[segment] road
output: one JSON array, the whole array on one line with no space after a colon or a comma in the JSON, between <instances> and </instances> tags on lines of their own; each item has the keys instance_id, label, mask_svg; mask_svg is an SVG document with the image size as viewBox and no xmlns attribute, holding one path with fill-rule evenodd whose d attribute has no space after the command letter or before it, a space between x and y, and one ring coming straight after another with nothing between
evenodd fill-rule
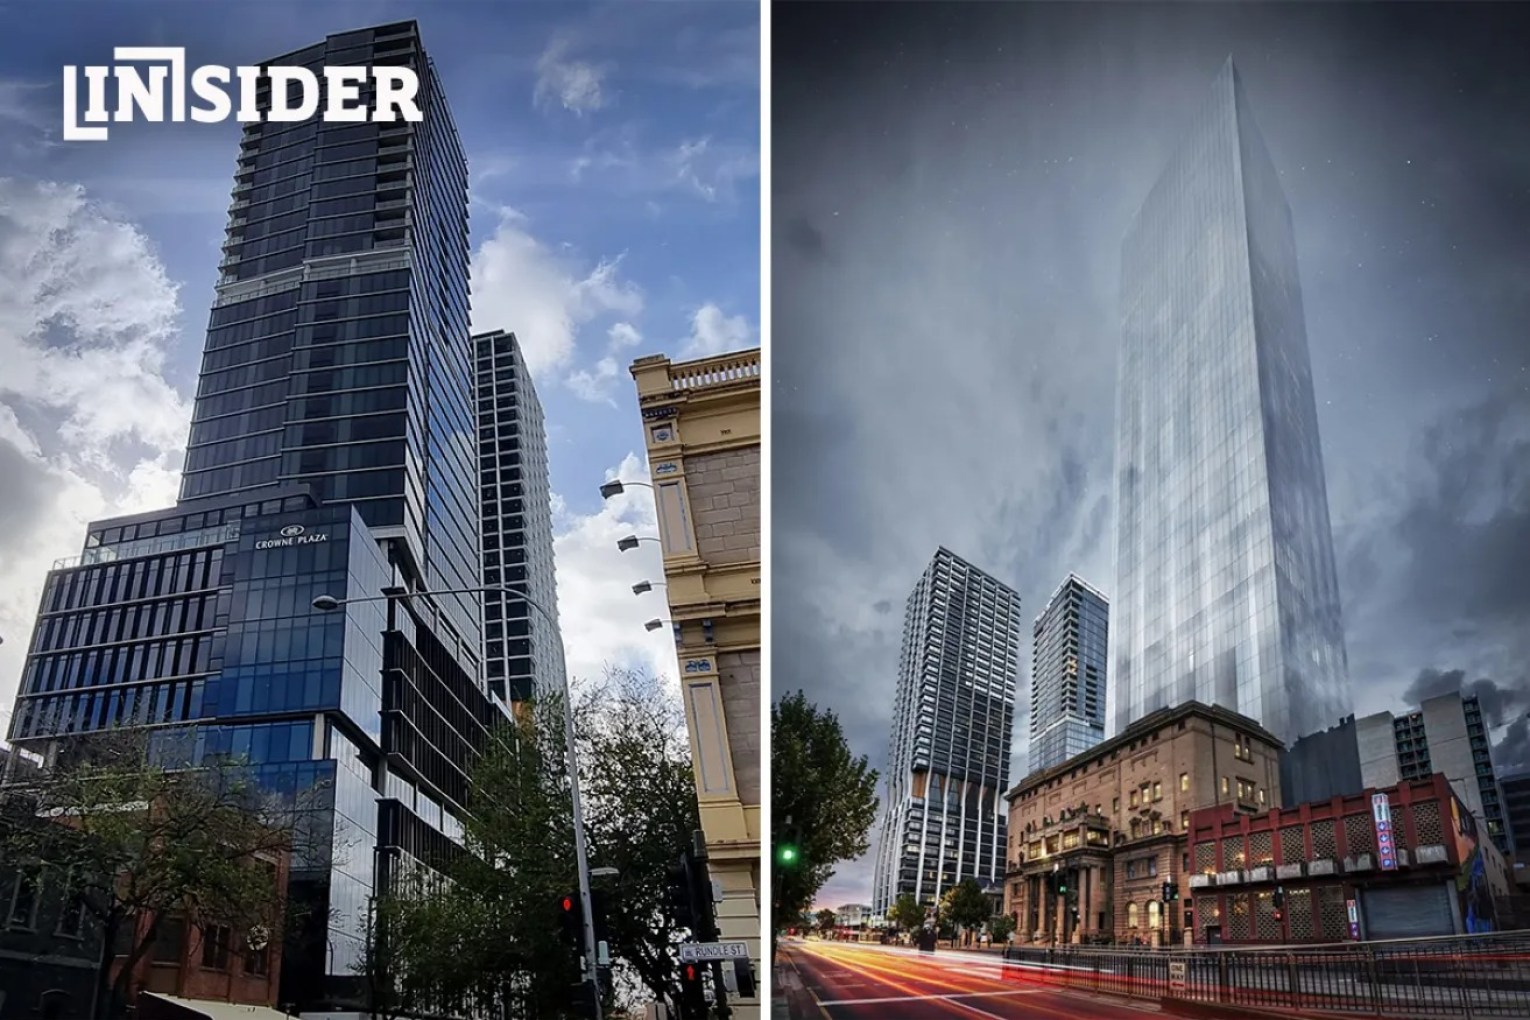
<instances>
[{"instance_id":1,"label":"road","mask_svg":"<svg viewBox=\"0 0 1530 1020\"><path fill-rule=\"evenodd\" d=\"M1140 1020L1157 1011L1156 1006L1057 991L1027 980L1024 969L1004 966L1003 961L978 954L947 952L923 954L896 946L814 941L782 943L780 954L789 985L799 979L804 993L791 996L809 1005L792 1009L791 1020L957 1020Z\"/></svg>"}]
</instances>

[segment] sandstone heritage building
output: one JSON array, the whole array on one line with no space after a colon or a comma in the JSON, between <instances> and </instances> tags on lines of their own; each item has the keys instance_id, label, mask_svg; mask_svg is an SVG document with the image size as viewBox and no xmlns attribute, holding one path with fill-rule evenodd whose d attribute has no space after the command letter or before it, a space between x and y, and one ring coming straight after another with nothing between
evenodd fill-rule
<instances>
[{"instance_id":1,"label":"sandstone heritage building","mask_svg":"<svg viewBox=\"0 0 1530 1020\"><path fill-rule=\"evenodd\" d=\"M1192 811L1224 804L1243 812L1258 813L1280 804L1280 741L1253 720L1222 708L1192 702L1152 713L1113 738L1056 767L1030 776L1008 792L1009 838L1003 908L1017 920L1016 942L1057 943L1123 942L1150 945L1178 944L1196 926L1189 898L1188 830ZM1164 883L1170 883L1178 894L1164 902Z\"/></svg>"}]
</instances>

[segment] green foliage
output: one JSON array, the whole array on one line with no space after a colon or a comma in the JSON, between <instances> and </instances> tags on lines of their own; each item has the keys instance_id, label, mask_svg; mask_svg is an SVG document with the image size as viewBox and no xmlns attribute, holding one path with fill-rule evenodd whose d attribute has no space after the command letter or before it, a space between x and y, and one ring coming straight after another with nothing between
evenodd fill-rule
<instances>
[{"instance_id":1,"label":"green foliage","mask_svg":"<svg viewBox=\"0 0 1530 1020\"><path fill-rule=\"evenodd\" d=\"M837 863L858 857L869 849L868 833L876 813L876 772L869 768L866 757L853 758L836 715L810 704L800 691L775 703L771 715L772 771L772 817L780 839L793 840L798 850L796 861L784 867L776 854L772 857L773 927L778 932L807 909Z\"/></svg>"},{"instance_id":2,"label":"green foliage","mask_svg":"<svg viewBox=\"0 0 1530 1020\"><path fill-rule=\"evenodd\" d=\"M962 928L975 928L992 916L992 904L975 879L968 878L947 890L941 900L940 917L943 923Z\"/></svg>"},{"instance_id":3,"label":"green foliage","mask_svg":"<svg viewBox=\"0 0 1530 1020\"><path fill-rule=\"evenodd\" d=\"M916 929L922 926L926 917L926 909L915 898L912 894L905 893L900 895L889 910L887 916L888 921L900 929L907 931Z\"/></svg>"},{"instance_id":4,"label":"green foliage","mask_svg":"<svg viewBox=\"0 0 1530 1020\"><path fill-rule=\"evenodd\" d=\"M469 852L437 864L450 882L406 881L380 904L362 970L395 1015L424 1012L451 1013L496 1006L505 987L514 987L510 1012L539 1020L567 1015L583 949L561 941L561 900L578 889L562 700L555 694L529 706L473 768L471 816L464 825ZM654 679L613 671L600 683L575 685L574 702L582 798L591 869L616 868L616 879L593 878L591 886L605 898L605 934L616 969L650 990L650 997L672 995L678 964L677 946L686 934L676 926L667 897L667 867L690 842L699 822L683 712L677 700Z\"/></svg>"},{"instance_id":5,"label":"green foliage","mask_svg":"<svg viewBox=\"0 0 1530 1020\"><path fill-rule=\"evenodd\" d=\"M823 934L827 934L835 929L837 925L837 915L833 910L825 908L819 910L814 916L817 926Z\"/></svg>"},{"instance_id":6,"label":"green foliage","mask_svg":"<svg viewBox=\"0 0 1530 1020\"><path fill-rule=\"evenodd\" d=\"M1016 930L1016 922L1012 915L1001 913L989 918L988 927L991 937L995 943L1006 943Z\"/></svg>"},{"instance_id":7,"label":"green foliage","mask_svg":"<svg viewBox=\"0 0 1530 1020\"><path fill-rule=\"evenodd\" d=\"M149 738L143 731L115 731L76 739L53 769L29 774L23 785L6 789L0 802L0 859L39 868L63 881L101 929L105 946L96 977L98 1000L121 1008L128 993L132 970L151 947L163 917L180 912L206 925L226 925L234 934L236 950L252 929L263 928L270 943L279 944L285 927L284 890L278 888L277 863L284 854L309 852L302 818L314 806L303 797L279 799L260 788L238 761L208 762L197 768L170 768L151 760ZM115 944L127 959L113 982L108 955Z\"/></svg>"}]
</instances>

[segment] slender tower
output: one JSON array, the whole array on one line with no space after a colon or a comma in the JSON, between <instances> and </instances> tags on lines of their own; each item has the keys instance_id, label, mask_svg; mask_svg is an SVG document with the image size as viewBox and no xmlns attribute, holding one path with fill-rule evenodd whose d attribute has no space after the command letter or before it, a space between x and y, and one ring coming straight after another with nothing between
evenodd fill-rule
<instances>
[{"instance_id":1,"label":"slender tower","mask_svg":"<svg viewBox=\"0 0 1530 1020\"><path fill-rule=\"evenodd\" d=\"M908 599L887 769L887 788L874 884L875 910L883 914L903 893L912 894L921 903L935 903L946 889L971 877L986 886L1002 882L1007 826L1003 797L1008 783L1020 650L1020 599L1016 591L942 547L938 550Z\"/></svg>"},{"instance_id":2,"label":"slender tower","mask_svg":"<svg viewBox=\"0 0 1530 1020\"><path fill-rule=\"evenodd\" d=\"M1092 748L1104 739L1109 602L1102 593L1074 575L1070 575L1053 595L1033 626L1033 660L1031 673L1029 771L1033 773L1048 769Z\"/></svg>"},{"instance_id":3,"label":"slender tower","mask_svg":"<svg viewBox=\"0 0 1530 1020\"><path fill-rule=\"evenodd\" d=\"M524 592L547 610L552 624L522 601L487 599L485 606L485 675L492 692L514 703L529 700L539 691L562 690L563 678L559 670L561 639L556 623L558 616L547 442L542 408L515 334L497 331L474 336L478 390L479 462L483 541L483 574L485 585L504 584Z\"/></svg>"},{"instance_id":4,"label":"slender tower","mask_svg":"<svg viewBox=\"0 0 1530 1020\"><path fill-rule=\"evenodd\" d=\"M1286 743L1323 731L1353 711L1291 215L1274 166L1252 118L1237 72L1229 58L1183 141L1137 215L1125 240L1122 277L1123 339L1119 373L1117 467L1117 582L1114 607L1114 719L1117 732L1150 712L1194 699L1232 709L1257 720Z\"/></svg>"}]
</instances>

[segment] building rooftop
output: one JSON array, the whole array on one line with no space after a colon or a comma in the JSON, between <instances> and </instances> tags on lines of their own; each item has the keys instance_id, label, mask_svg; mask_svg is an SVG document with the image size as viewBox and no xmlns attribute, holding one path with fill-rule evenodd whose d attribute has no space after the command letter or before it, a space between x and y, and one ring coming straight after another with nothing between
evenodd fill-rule
<instances>
[{"instance_id":1,"label":"building rooftop","mask_svg":"<svg viewBox=\"0 0 1530 1020\"><path fill-rule=\"evenodd\" d=\"M1085 752L1046 770L1027 776L1004 795L1007 802L1079 766L1099 759L1119 750L1139 738L1174 722L1194 716L1225 724L1252 735L1280 750L1285 750L1284 745L1275 735L1251 718L1225 708L1191 700L1174 707L1157 710L1137 721L1120 733Z\"/></svg>"}]
</instances>

